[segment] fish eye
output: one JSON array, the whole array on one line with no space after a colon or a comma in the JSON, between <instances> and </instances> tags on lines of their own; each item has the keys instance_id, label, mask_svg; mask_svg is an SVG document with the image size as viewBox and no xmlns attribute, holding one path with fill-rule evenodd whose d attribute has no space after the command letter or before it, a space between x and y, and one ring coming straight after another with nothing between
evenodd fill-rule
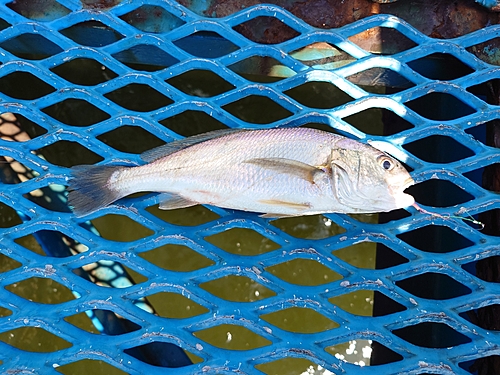
<instances>
[{"instance_id":1,"label":"fish eye","mask_svg":"<svg viewBox=\"0 0 500 375\"><path fill-rule=\"evenodd\" d=\"M382 157L380 158L379 159L379 163L385 170L389 171L393 169L395 165L393 161L386 157Z\"/></svg>"}]
</instances>

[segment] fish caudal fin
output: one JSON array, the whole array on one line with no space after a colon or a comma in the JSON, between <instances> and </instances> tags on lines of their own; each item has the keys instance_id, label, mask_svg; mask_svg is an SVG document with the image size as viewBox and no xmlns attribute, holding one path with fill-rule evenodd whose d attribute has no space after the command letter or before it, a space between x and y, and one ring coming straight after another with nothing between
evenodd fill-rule
<instances>
[{"instance_id":1,"label":"fish caudal fin","mask_svg":"<svg viewBox=\"0 0 500 375\"><path fill-rule=\"evenodd\" d=\"M76 216L81 217L89 214L101 208L106 206L123 197L124 194L119 190L113 189L110 179L115 172L118 172L127 167L115 166L104 166L85 165L72 167L72 176L69 181L69 187L68 202Z\"/></svg>"}]
</instances>

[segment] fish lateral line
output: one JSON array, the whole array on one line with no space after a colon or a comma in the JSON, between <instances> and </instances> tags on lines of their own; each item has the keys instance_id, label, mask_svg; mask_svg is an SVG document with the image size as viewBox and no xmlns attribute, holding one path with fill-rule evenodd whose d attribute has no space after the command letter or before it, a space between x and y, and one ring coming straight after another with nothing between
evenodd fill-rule
<instances>
[{"instance_id":1,"label":"fish lateral line","mask_svg":"<svg viewBox=\"0 0 500 375\"><path fill-rule=\"evenodd\" d=\"M483 230L485 226L485 224L475 219L470 215L467 217L451 215L441 215L441 214L425 210L416 203L412 204L412 206L418 211L422 213L431 215L445 220L452 219L459 219L470 222L474 224L481 226L478 230Z\"/></svg>"}]
</instances>

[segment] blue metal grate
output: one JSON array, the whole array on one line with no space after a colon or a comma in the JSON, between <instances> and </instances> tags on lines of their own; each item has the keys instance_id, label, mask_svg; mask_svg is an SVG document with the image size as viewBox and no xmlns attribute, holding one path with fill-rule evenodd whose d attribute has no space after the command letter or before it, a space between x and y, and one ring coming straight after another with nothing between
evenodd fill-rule
<instances>
[{"instance_id":1,"label":"blue metal grate","mask_svg":"<svg viewBox=\"0 0 500 375\"><path fill-rule=\"evenodd\" d=\"M475 274L475 262L500 255L498 237L445 215L475 215L500 209L499 195L480 186L481 170L500 162L500 152L485 142L484 125L498 118L498 108L473 90L478 85L500 78L499 69L472 54L474 47L499 37L500 27L494 26L454 39L438 40L425 36L399 17L375 15L337 29L317 30L278 6L256 5L223 18L205 18L173 1L85 2L85 7L77 1L13 2L0 0L0 111L2 115L0 153L5 160L0 196L2 269L0 276L0 367L2 373L72 373L64 367L85 360L100 360L128 374L180 374L273 373L270 366L297 357L336 374L382 374L411 373L467 374L475 359L500 355L499 332L476 325L470 314L500 304L500 287ZM311 218L268 220L253 214L210 207L172 213L158 213L155 193L129 199L77 220L65 205L64 188L72 165L85 163L140 162L138 154L146 149L137 137L144 137L148 148L214 127L263 128L314 125L328 126L343 134L383 148L411 167L418 186L412 188L418 201L443 218L408 210L378 217L332 214ZM397 31L414 46L387 56L372 54L353 42L353 37L372 28ZM290 28L289 36L278 43L257 43L245 37L244 25L265 16ZM315 81L348 95L341 105L307 103L293 92ZM369 125L353 126L350 117L376 108L408 125L384 135ZM50 287L70 290L66 301L48 302L26 297L16 286L46 278ZM445 79L429 75L424 59L437 53L453 56L466 72ZM375 358L363 369L339 349L363 339L370 351L392 351L377 365ZM372 243L377 245L377 261L389 262L371 270L349 260L354 247ZM167 300L189 299L195 314L152 313L155 295ZM366 314L350 309L349 294L362 291L390 309ZM193 267L175 268L147 259L155 252L188 252ZM394 93L372 93L358 82L375 70L378 80L403 83ZM39 330L52 335L43 348L30 348L15 341L19 336L33 334ZM251 286L253 299L240 298L217 290L217 282ZM256 82L247 74L257 61L271 62L267 74L285 79ZM70 323L69 318L86 311L100 335ZM218 81L218 89L209 84L199 92L200 75L190 82L185 73L202 71ZM269 117L255 118L255 111L245 112L247 106L269 105ZM103 216L116 220L109 236L98 226ZM252 231L247 243L239 243L239 230ZM181 125L193 115L204 123ZM118 228L126 217L135 230ZM327 43L327 48L306 49L314 43ZM326 279L318 281L313 275L317 270ZM312 275L296 278L294 272ZM286 325L295 315L299 321ZM304 227L314 230L301 235ZM102 74L92 73L95 65Z\"/></svg>"}]
</instances>

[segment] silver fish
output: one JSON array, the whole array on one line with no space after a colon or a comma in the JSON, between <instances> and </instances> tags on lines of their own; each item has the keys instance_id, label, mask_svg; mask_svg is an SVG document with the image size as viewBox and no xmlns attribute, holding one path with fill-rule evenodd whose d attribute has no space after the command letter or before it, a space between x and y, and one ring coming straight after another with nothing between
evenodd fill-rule
<instances>
[{"instance_id":1,"label":"silver fish","mask_svg":"<svg viewBox=\"0 0 500 375\"><path fill-rule=\"evenodd\" d=\"M140 166L81 166L73 168L69 184L69 203L77 216L87 215L132 193L148 191L161 192L159 209L176 209L201 204L262 213L264 217L278 217L308 215L331 212L342 213L366 213L383 212L414 205L414 198L403 191L414 182L407 171L397 160L370 146L345 137L318 130L306 128L281 128L262 130L242 130L232 129L202 134L169 143L144 153L140 156L147 164Z\"/></svg>"}]
</instances>

